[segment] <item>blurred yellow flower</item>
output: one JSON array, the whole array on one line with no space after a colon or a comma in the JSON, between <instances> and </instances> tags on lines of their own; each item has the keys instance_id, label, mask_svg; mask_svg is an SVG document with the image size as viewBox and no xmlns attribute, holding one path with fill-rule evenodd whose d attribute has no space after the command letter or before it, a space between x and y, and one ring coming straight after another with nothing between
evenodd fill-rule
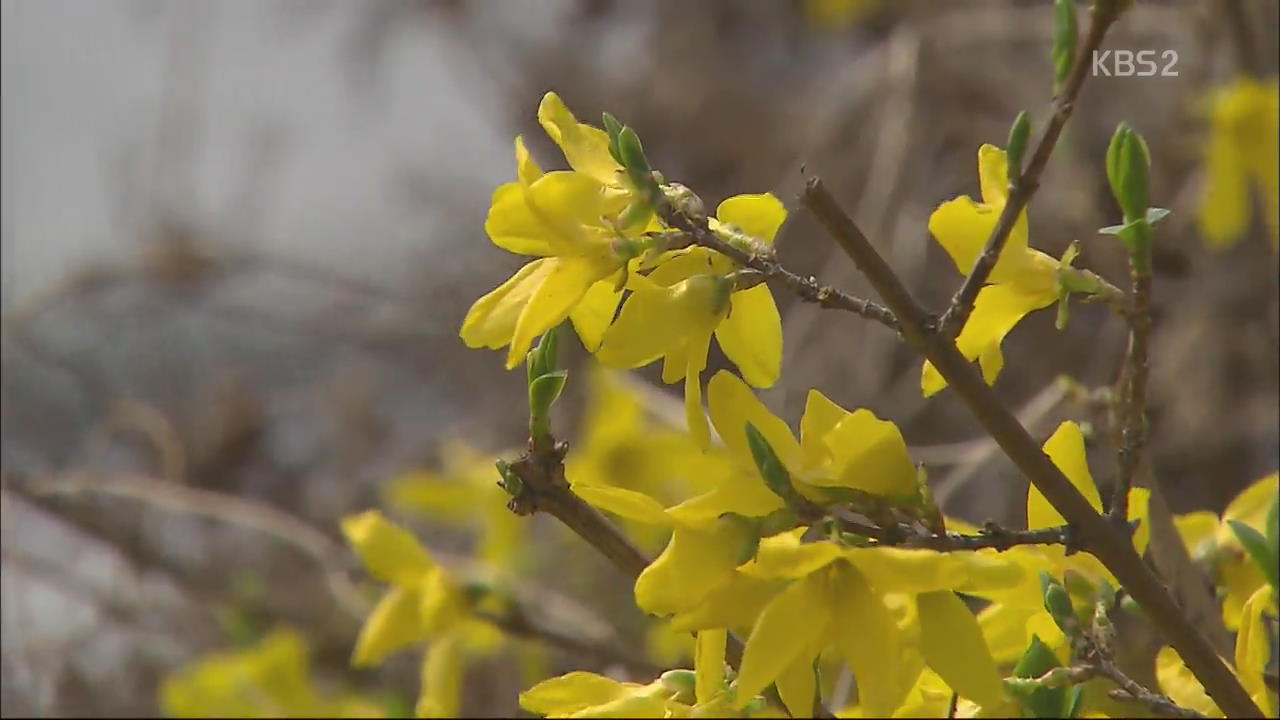
<instances>
[{"instance_id":1,"label":"blurred yellow flower","mask_svg":"<svg viewBox=\"0 0 1280 720\"><path fill-rule=\"evenodd\" d=\"M166 716L180 718L240 717L244 718L313 717L374 718L386 716L384 710L371 700L352 695L328 696L317 688L310 675L307 643L303 636L291 629L278 629L259 640L255 646L246 649L212 654L166 677L160 688L160 708Z\"/></svg>"},{"instance_id":2,"label":"blurred yellow flower","mask_svg":"<svg viewBox=\"0 0 1280 720\"><path fill-rule=\"evenodd\" d=\"M1000 346L1004 338L1026 314L1053 304L1058 299L1057 276L1059 261L1028 246L1028 225L1025 209L1017 220L989 278L989 284L980 290L971 315L956 340L958 349L969 360L978 360L987 384L994 383L1005 363ZM967 275L980 255L1007 201L1009 185L1006 152L994 146L985 143L979 150L979 178L983 202L979 203L965 195L942 204L930 216L928 227L933 236L948 253L961 273ZM946 381L927 360L922 371L922 389L925 396L932 396L946 387Z\"/></svg>"},{"instance_id":3,"label":"blurred yellow flower","mask_svg":"<svg viewBox=\"0 0 1280 720\"><path fill-rule=\"evenodd\" d=\"M363 624L354 650L351 664L357 667L376 665L392 653L409 646L431 641L425 654L421 672L423 685L417 706L418 717L456 717L459 711L465 654L488 654L501 643L501 634L496 628L473 614L474 599L466 589L431 557L410 532L386 520L378 510L371 510L343 519L342 532L372 576L390 586Z\"/></svg>"},{"instance_id":4,"label":"blurred yellow flower","mask_svg":"<svg viewBox=\"0 0 1280 720\"><path fill-rule=\"evenodd\" d=\"M1261 205L1273 248L1280 248L1280 85L1275 81L1263 82L1248 78L1243 78L1217 90L1209 100L1210 134L1206 150L1206 179L1198 218L1200 230L1210 248L1220 249L1232 246L1247 231L1253 192Z\"/></svg>"}]
</instances>

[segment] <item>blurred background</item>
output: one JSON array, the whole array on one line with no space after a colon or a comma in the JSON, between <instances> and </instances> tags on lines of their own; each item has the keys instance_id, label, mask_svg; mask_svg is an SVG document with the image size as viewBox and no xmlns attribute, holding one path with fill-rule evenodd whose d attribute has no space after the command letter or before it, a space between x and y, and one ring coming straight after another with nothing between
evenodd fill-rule
<instances>
[{"instance_id":1,"label":"blurred background","mask_svg":"<svg viewBox=\"0 0 1280 720\"><path fill-rule=\"evenodd\" d=\"M162 678L216 650L253 646L275 629L293 628L309 646L309 675L325 693L358 693L380 712L405 713L418 694L420 652L403 652L375 671L347 669L360 618L342 598L369 590L337 527L342 516L385 504L389 483L446 468L434 486L474 487L453 513L399 514L444 563L464 566L497 525L503 499L490 460L524 444L524 373L503 371L501 353L467 350L456 335L468 306L522 263L489 244L482 227L493 187L513 179L512 138L522 133L544 168L563 165L534 118L539 98L552 89L587 123L607 110L638 130L655 165L714 203L733 193L774 191L793 211L777 242L786 266L864 296L871 289L794 201L804 173L821 176L926 304L941 310L961 278L925 228L931 210L956 194L977 195L976 150L984 141L1003 145L1013 115L1025 107L1042 128L1051 98L1049 2L431 0L218 2L4 0L2 294L3 650L0 710L6 715L158 715ZM1178 77L1092 77L1030 209L1032 244L1056 257L1079 240L1083 265L1125 284L1123 251L1096 228L1118 222L1102 168L1107 141L1122 118L1146 135L1154 160L1153 203L1174 210L1158 233L1150 447L1153 474L1173 512L1221 508L1242 486L1275 469L1279 453L1277 259L1260 220L1230 249L1207 250L1194 221L1203 186L1207 96L1243 73L1275 76L1279 3L1142 2L1115 27L1106 47L1176 51ZM880 326L777 295L786 326L783 381L761 395L776 413L797 423L808 388L898 422L948 515L1020 523L1026 485L951 394L920 398L920 361ZM511 570L540 611L541 641L517 626L465 666L460 712L492 716L516 712L516 693L541 677L581 667L643 680L644 667L675 665L685 648L650 629L615 570L547 518L517 518L526 547ZM1091 419L1098 409L1054 381L1066 373L1090 389L1113 383L1127 338L1124 325L1101 306L1077 306L1065 331L1054 330L1052 312L1034 313L1005 340L1007 366L996 387L1039 438L1066 418ZM592 403L586 354L576 344L566 353L573 377L556 425L573 442ZM633 375L659 417L679 398L650 368ZM1091 457L1101 485L1115 472L1104 437Z\"/></svg>"}]
</instances>

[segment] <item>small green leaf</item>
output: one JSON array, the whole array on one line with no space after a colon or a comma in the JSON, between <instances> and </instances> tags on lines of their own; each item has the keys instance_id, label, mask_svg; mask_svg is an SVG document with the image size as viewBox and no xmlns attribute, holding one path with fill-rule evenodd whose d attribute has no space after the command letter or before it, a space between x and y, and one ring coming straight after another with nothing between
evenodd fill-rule
<instances>
[{"instance_id":1,"label":"small green leaf","mask_svg":"<svg viewBox=\"0 0 1280 720\"><path fill-rule=\"evenodd\" d=\"M1054 88L1056 93L1065 82L1075 61L1078 38L1078 23L1074 0L1056 0L1055 4L1052 60L1054 67Z\"/></svg>"},{"instance_id":2,"label":"small green leaf","mask_svg":"<svg viewBox=\"0 0 1280 720\"><path fill-rule=\"evenodd\" d=\"M779 496L790 505L795 498L796 492L792 486L789 473L766 439L749 421L745 426L746 439L753 458L762 478L769 489Z\"/></svg>"},{"instance_id":3,"label":"small green leaf","mask_svg":"<svg viewBox=\"0 0 1280 720\"><path fill-rule=\"evenodd\" d=\"M1023 159L1030 132L1030 122L1028 112L1023 110L1017 116L1011 126L1008 138L1006 151L1008 174L1010 183L1017 183L1021 176L1023 165Z\"/></svg>"},{"instance_id":4,"label":"small green leaf","mask_svg":"<svg viewBox=\"0 0 1280 720\"><path fill-rule=\"evenodd\" d=\"M1066 707L1065 717L1070 718L1077 718L1083 710L1084 700L1084 685L1077 685L1068 692L1067 709Z\"/></svg>"},{"instance_id":5,"label":"small green leaf","mask_svg":"<svg viewBox=\"0 0 1280 720\"><path fill-rule=\"evenodd\" d=\"M619 136L623 128L622 124L613 116L607 112L602 113L603 126L609 140L609 151L614 160L620 165L624 165L619 148Z\"/></svg>"},{"instance_id":6,"label":"small green leaf","mask_svg":"<svg viewBox=\"0 0 1280 720\"><path fill-rule=\"evenodd\" d=\"M1146 220L1149 225L1154 226L1171 214L1171 210L1163 208L1152 207L1147 209Z\"/></svg>"},{"instance_id":7,"label":"small green leaf","mask_svg":"<svg viewBox=\"0 0 1280 720\"><path fill-rule=\"evenodd\" d=\"M642 145L638 136L632 128L623 126L618 136L618 146L622 164L633 178L651 173L651 168L644 153Z\"/></svg>"},{"instance_id":8,"label":"small green leaf","mask_svg":"<svg viewBox=\"0 0 1280 720\"><path fill-rule=\"evenodd\" d=\"M1065 691L1060 688L1037 688L1018 698L1019 703L1030 718L1053 718L1062 717L1065 701ZM1060 666L1057 657L1049 647L1042 642L1038 636L1033 634L1030 645L1013 669L1014 676L1021 678L1038 678L1050 670Z\"/></svg>"},{"instance_id":9,"label":"small green leaf","mask_svg":"<svg viewBox=\"0 0 1280 720\"><path fill-rule=\"evenodd\" d=\"M1235 520L1228 520L1230 527L1254 562L1258 564L1269 584L1274 588L1280 589L1280 560L1277 556L1277 552L1270 544L1263 534L1242 522Z\"/></svg>"},{"instance_id":10,"label":"small green leaf","mask_svg":"<svg viewBox=\"0 0 1280 720\"><path fill-rule=\"evenodd\" d=\"M1268 545L1280 556L1280 496L1279 494L1272 504L1267 516L1266 524Z\"/></svg>"}]
</instances>

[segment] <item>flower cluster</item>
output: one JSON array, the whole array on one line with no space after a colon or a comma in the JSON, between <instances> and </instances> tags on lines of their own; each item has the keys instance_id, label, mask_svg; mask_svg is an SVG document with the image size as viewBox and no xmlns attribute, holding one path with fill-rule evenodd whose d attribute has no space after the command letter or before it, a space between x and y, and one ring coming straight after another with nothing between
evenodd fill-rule
<instances>
[{"instance_id":1,"label":"flower cluster","mask_svg":"<svg viewBox=\"0 0 1280 720\"><path fill-rule=\"evenodd\" d=\"M530 156L521 138L516 139L517 180L495 190L485 229L494 245L518 254L538 257L472 306L463 323L460 336L469 347L508 348L507 368L518 366L536 338L569 318L586 348L607 365L630 370L663 359L663 382L684 381L687 419L694 436L704 448L710 441L701 402L701 372L706 368L712 335L753 386L769 387L779 378L782 344L781 319L768 286L739 287L730 260L700 246L669 249L674 234L654 216L653 174L638 177L633 165L624 167L618 131L612 134L578 121L555 93L546 94L537 115L548 136L559 146L572 170L543 172ZM729 239L743 234L770 244L787 214L779 200L767 195L739 195L720 204L711 228Z\"/></svg>"}]
</instances>

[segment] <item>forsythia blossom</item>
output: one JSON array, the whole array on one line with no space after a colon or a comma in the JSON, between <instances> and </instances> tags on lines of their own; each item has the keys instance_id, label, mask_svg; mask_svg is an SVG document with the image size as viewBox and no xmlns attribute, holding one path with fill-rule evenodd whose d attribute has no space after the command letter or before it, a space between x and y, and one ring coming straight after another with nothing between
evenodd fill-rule
<instances>
[{"instance_id":1,"label":"forsythia blossom","mask_svg":"<svg viewBox=\"0 0 1280 720\"><path fill-rule=\"evenodd\" d=\"M1264 82L1243 78L1215 92L1209 101L1210 136L1206 151L1207 176L1198 220L1201 232L1211 248L1224 248L1233 245L1247 230L1251 204L1251 190L1255 192L1262 209L1273 248L1280 248L1280 86L1276 81Z\"/></svg>"},{"instance_id":2,"label":"forsythia blossom","mask_svg":"<svg viewBox=\"0 0 1280 720\"><path fill-rule=\"evenodd\" d=\"M1001 344L1005 336L1028 313L1052 305L1058 297L1056 279L1060 263L1049 255L1028 246L1028 224L1025 209L1017 219L985 287L978 294L971 315L956 340L958 349L969 360L978 360L986 383L993 384L1004 365ZM978 150L978 166L982 203L964 195L944 203L931 214L928 225L930 232L948 253L962 274L969 273L991 234L1007 201L1009 186L1006 153L987 143ZM936 394L946 386L946 381L927 360L922 371L922 389L925 396Z\"/></svg>"}]
</instances>

